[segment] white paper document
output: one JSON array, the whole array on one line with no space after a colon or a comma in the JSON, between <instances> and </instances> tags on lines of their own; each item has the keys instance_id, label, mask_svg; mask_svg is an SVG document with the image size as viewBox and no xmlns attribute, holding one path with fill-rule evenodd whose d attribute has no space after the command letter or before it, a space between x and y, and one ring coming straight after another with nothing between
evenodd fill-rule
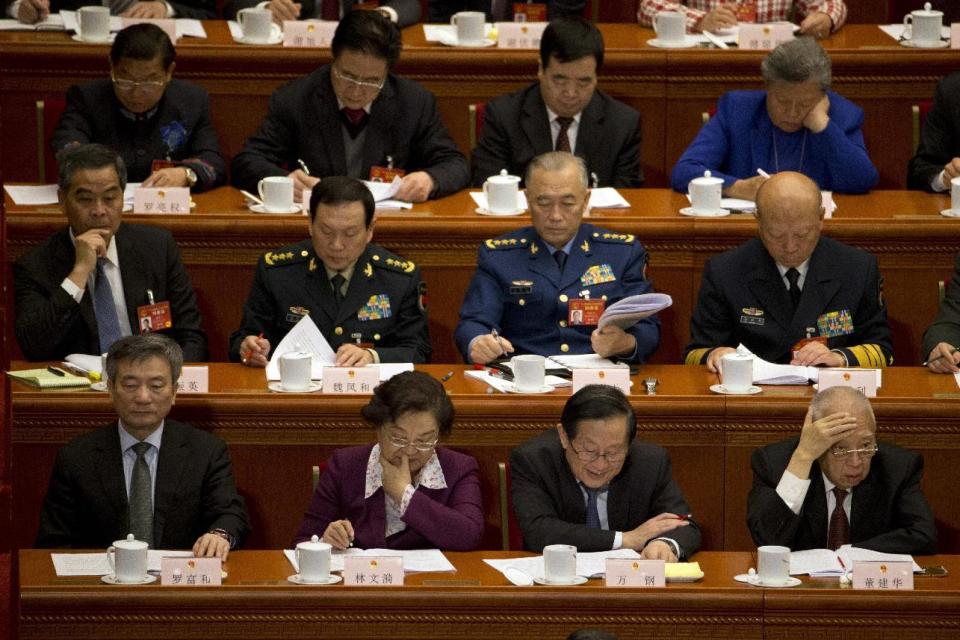
<instances>
[{"instance_id":1,"label":"white paper document","mask_svg":"<svg viewBox=\"0 0 960 640\"><path fill-rule=\"evenodd\" d=\"M741 344L737 348L737 353L741 355L748 355L753 357L753 384L776 385L804 385L817 380L819 373L817 367L800 366L771 363L760 358L751 352L748 348Z\"/></svg>"},{"instance_id":2,"label":"white paper document","mask_svg":"<svg viewBox=\"0 0 960 640\"><path fill-rule=\"evenodd\" d=\"M640 558L639 554L633 548L598 552L577 552L576 575L590 578L604 576L606 567L605 563L607 558ZM517 569L533 578L544 579L544 560L542 556L506 559L484 559L485 563L502 573L509 567Z\"/></svg>"},{"instance_id":3,"label":"white paper document","mask_svg":"<svg viewBox=\"0 0 960 640\"><path fill-rule=\"evenodd\" d=\"M485 370L468 370L464 372L466 376L480 381L503 393L511 393L515 391L515 387L513 381L498 376L492 375ZM555 387L565 387L572 386L572 382L567 379L552 375L547 375L545 378L545 384Z\"/></svg>"},{"instance_id":4,"label":"white paper document","mask_svg":"<svg viewBox=\"0 0 960 640\"><path fill-rule=\"evenodd\" d=\"M456 27L450 24L423 24L424 37L427 42L436 42L452 46L456 46L458 42ZM489 39L495 27L492 23L485 23L484 28L484 32Z\"/></svg>"},{"instance_id":5,"label":"white paper document","mask_svg":"<svg viewBox=\"0 0 960 640\"><path fill-rule=\"evenodd\" d=\"M16 205L27 206L58 204L58 186L55 184L46 184L44 185L5 185L4 188Z\"/></svg>"},{"instance_id":6,"label":"white paper document","mask_svg":"<svg viewBox=\"0 0 960 640\"><path fill-rule=\"evenodd\" d=\"M56 553L51 553L51 559L54 565L57 576L100 576L113 573L106 552L99 553L72 554ZM159 572L161 568L161 559L167 557L194 557L193 551L153 550L148 550L148 572Z\"/></svg>"},{"instance_id":7,"label":"white paper document","mask_svg":"<svg viewBox=\"0 0 960 640\"><path fill-rule=\"evenodd\" d=\"M285 336L274 348L266 369L266 376L269 381L280 381L279 362L279 357L285 353L301 351L313 354L311 372L311 378L315 380L322 380L322 369L324 365L333 365L336 360L335 353L316 325L309 316L305 315Z\"/></svg>"},{"instance_id":8,"label":"white paper document","mask_svg":"<svg viewBox=\"0 0 960 640\"><path fill-rule=\"evenodd\" d=\"M612 304L605 309L598 322L598 328L602 329L608 325L615 325L625 330L633 326L642 320L672 305L672 298L668 294L660 293L648 293L629 296Z\"/></svg>"},{"instance_id":9,"label":"white paper document","mask_svg":"<svg viewBox=\"0 0 960 640\"><path fill-rule=\"evenodd\" d=\"M914 572L921 572L922 568L918 565L909 554L898 554L884 553L856 547L845 545L836 551L825 549L814 549L791 552L790 557L790 575L831 576L838 576L853 569L853 561L884 561L891 562L895 561L912 562Z\"/></svg>"},{"instance_id":10,"label":"white paper document","mask_svg":"<svg viewBox=\"0 0 960 640\"><path fill-rule=\"evenodd\" d=\"M614 188L609 187L591 189L590 193L589 208L630 208L629 202ZM479 208L486 210L488 209L486 196L483 191L470 191L470 195ZM522 189L518 193L518 207L524 211L529 208L525 193Z\"/></svg>"},{"instance_id":11,"label":"white paper document","mask_svg":"<svg viewBox=\"0 0 960 640\"><path fill-rule=\"evenodd\" d=\"M550 362L558 364L571 370L576 369L597 369L628 368L628 365L624 363L617 363L607 358L602 357L595 353L590 354L561 355L554 355L547 357ZM554 365L548 364L549 367Z\"/></svg>"},{"instance_id":12,"label":"white paper document","mask_svg":"<svg viewBox=\"0 0 960 640\"><path fill-rule=\"evenodd\" d=\"M403 558L403 568L405 573L442 572L456 572L455 568L439 549L408 550L366 549L349 548L343 551L334 551L331 556L330 572L344 571L344 557L348 555L355 556L399 556ZM299 569L294 550L286 549L283 553L295 571L299 573Z\"/></svg>"},{"instance_id":13,"label":"white paper document","mask_svg":"<svg viewBox=\"0 0 960 640\"><path fill-rule=\"evenodd\" d=\"M45 20L31 24L24 24L15 19L0 19L0 31L64 31L64 20L60 14L49 14Z\"/></svg>"},{"instance_id":14,"label":"white paper document","mask_svg":"<svg viewBox=\"0 0 960 640\"><path fill-rule=\"evenodd\" d=\"M91 372L102 373L102 359L100 355L77 354L70 354L63 360L87 372Z\"/></svg>"},{"instance_id":15,"label":"white paper document","mask_svg":"<svg viewBox=\"0 0 960 640\"><path fill-rule=\"evenodd\" d=\"M196 19L180 18L175 20L176 27L176 31L178 38L186 36L200 38L207 38L207 34L200 20Z\"/></svg>"}]
</instances>

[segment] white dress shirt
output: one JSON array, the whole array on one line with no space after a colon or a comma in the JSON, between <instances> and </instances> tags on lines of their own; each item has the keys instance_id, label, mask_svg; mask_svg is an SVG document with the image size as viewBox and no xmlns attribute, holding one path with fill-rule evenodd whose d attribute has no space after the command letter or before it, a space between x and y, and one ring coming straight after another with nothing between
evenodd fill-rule
<instances>
[{"instance_id":1,"label":"white dress shirt","mask_svg":"<svg viewBox=\"0 0 960 640\"><path fill-rule=\"evenodd\" d=\"M810 479L800 479L786 469L778 484L776 491L784 502L795 514L799 514L811 483ZM827 520L826 525L829 536L829 522L836 505L836 499L833 490L836 485L829 480L826 475L821 472L826 493L827 509ZM852 502L852 489L849 489L844 499L843 508L847 516L848 522L851 522Z\"/></svg>"},{"instance_id":2,"label":"white dress shirt","mask_svg":"<svg viewBox=\"0 0 960 640\"><path fill-rule=\"evenodd\" d=\"M602 530L609 530L608 505L609 487L604 487L597 492L597 505L600 527ZM679 546L675 540L665 537L657 537L652 540L661 540L667 542L672 548L678 559L681 557ZM622 544L623 532L616 531L615 536L611 550L617 550L622 548ZM587 491L582 483L577 483L580 489L586 505L588 497Z\"/></svg>"},{"instance_id":3,"label":"white dress shirt","mask_svg":"<svg viewBox=\"0 0 960 640\"><path fill-rule=\"evenodd\" d=\"M443 489L447 487L442 469L435 451L414 479L412 484L408 484L399 503L384 491L386 522L385 536L389 537L406 529L406 524L402 519L417 488L421 486L432 489ZM368 499L379 489L383 486L383 473L380 461L381 451L378 442L372 449L367 463L364 498Z\"/></svg>"},{"instance_id":4,"label":"white dress shirt","mask_svg":"<svg viewBox=\"0 0 960 640\"><path fill-rule=\"evenodd\" d=\"M110 285L121 336L129 336L133 334L126 310L126 304L115 238L115 236L110 239L105 258L107 262L104 266L104 274ZM86 290L90 291L92 296L94 291L96 275L96 268L88 276L86 289L82 289L67 277L62 281L61 286L79 305ZM75 247L76 238L71 227L68 232L71 240Z\"/></svg>"}]
</instances>

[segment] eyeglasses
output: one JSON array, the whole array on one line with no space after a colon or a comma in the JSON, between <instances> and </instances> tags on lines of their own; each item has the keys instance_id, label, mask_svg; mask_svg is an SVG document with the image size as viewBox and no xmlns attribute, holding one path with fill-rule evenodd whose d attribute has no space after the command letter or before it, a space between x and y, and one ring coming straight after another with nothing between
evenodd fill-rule
<instances>
[{"instance_id":1,"label":"eyeglasses","mask_svg":"<svg viewBox=\"0 0 960 640\"><path fill-rule=\"evenodd\" d=\"M626 453L622 451L615 452L599 453L595 451L579 450L571 444L571 447L577 456L579 460L585 463L589 463L593 462L602 456L608 464L616 464L625 459Z\"/></svg>"},{"instance_id":2,"label":"eyeglasses","mask_svg":"<svg viewBox=\"0 0 960 640\"><path fill-rule=\"evenodd\" d=\"M850 458L854 454L859 454L860 458L868 459L875 455L878 450L878 446L875 444L870 447L844 450L845 449L831 449L830 454L839 459L846 460Z\"/></svg>"},{"instance_id":3,"label":"eyeglasses","mask_svg":"<svg viewBox=\"0 0 960 640\"><path fill-rule=\"evenodd\" d=\"M412 447L421 452L426 452L431 450L435 447L439 440L439 438L435 438L431 441L425 442L412 442L404 438L395 436L389 436L388 439L392 445L400 449L405 449L412 446Z\"/></svg>"},{"instance_id":4,"label":"eyeglasses","mask_svg":"<svg viewBox=\"0 0 960 640\"><path fill-rule=\"evenodd\" d=\"M155 93L162 90L166 83L165 81L146 81L140 82L124 79L119 79L111 75L111 79L116 89L122 92L131 92L138 88L142 89L145 93Z\"/></svg>"},{"instance_id":5,"label":"eyeglasses","mask_svg":"<svg viewBox=\"0 0 960 640\"><path fill-rule=\"evenodd\" d=\"M360 89L367 90L375 90L379 91L384 86L386 78L384 78L374 82L366 80L361 80L350 75L342 73L335 66L332 67L334 75L340 80L345 82Z\"/></svg>"}]
</instances>

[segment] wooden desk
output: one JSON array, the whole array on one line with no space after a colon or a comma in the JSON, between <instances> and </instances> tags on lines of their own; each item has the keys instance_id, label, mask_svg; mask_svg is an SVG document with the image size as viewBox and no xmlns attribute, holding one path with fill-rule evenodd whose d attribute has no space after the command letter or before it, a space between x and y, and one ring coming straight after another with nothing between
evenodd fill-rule
<instances>
[{"instance_id":1,"label":"wooden desk","mask_svg":"<svg viewBox=\"0 0 960 640\"><path fill-rule=\"evenodd\" d=\"M879 191L863 196L837 196L838 209L824 227L824 234L877 255L884 278L896 364L919 364L921 336L934 317L938 306L937 281L949 279L960 243L957 220L940 217L939 211L949 206L949 196L903 191ZM308 237L306 220L299 216L271 216L248 214L242 207L243 197L230 187L195 196L198 212L187 216L124 216L127 220L167 227L173 232L196 290L213 360L226 360L228 335L240 325L243 304L248 294L256 262L263 253ZM660 314L663 325L661 344L652 362L681 363L705 259L754 237L757 231L752 216L742 214L718 219L696 219L680 216L678 210L687 205L685 197L667 189L622 190L631 209L593 211L587 221L622 232L636 234L648 251L654 287L673 296L674 306ZM416 206L410 211L380 211L374 241L420 265L428 287L430 330L434 362L460 362L453 338L461 303L475 269L477 249L484 240L531 223L528 215L503 218L479 216L467 191ZM66 224L58 207L17 207L7 198L8 260L12 261ZM9 305L13 309L12 280L7 269ZM11 324L7 326L9 344L15 345Z\"/></svg>"},{"instance_id":2,"label":"wooden desk","mask_svg":"<svg viewBox=\"0 0 960 640\"><path fill-rule=\"evenodd\" d=\"M649 187L667 186L671 167L701 126L701 114L714 106L718 97L728 89L759 88L762 52L698 49L677 51L656 49L646 44L655 34L634 24L602 24L607 53L600 75L600 88L642 112L642 163ZM870 153L881 174L880 188L904 188L907 162L911 155L911 105L932 98L936 80L955 69L959 54L954 50L915 50L902 48L874 25L848 25L824 43L833 61L833 88L866 109L864 131ZM222 149L229 161L265 116L269 94L282 83L305 74L329 60L329 51L234 45L224 21L204 21L208 39L183 39L177 48L177 76L201 84L210 91L213 123L221 135ZM73 43L67 34L46 32L4 32L0 34L0 112L5 115L0 144L6 151L0 163L6 180L37 181L36 145L33 126L36 100L61 99L71 84L107 75L107 47ZM442 118L461 148L468 153L468 106L516 90L536 80L537 52L532 50L453 49L425 41L419 24L403 30L404 53L395 71L420 82L437 95Z\"/></svg>"},{"instance_id":3,"label":"wooden desk","mask_svg":"<svg viewBox=\"0 0 960 640\"><path fill-rule=\"evenodd\" d=\"M946 578L917 578L915 592L881 593L840 589L836 581L804 580L805 585L789 590L763 590L731 580L753 564L751 553L700 553L695 557L706 575L702 581L652 590L606 589L598 579L574 588L514 587L481 559L509 556L498 552L447 553L458 573L410 575L400 588L301 587L285 581L293 570L279 551L244 551L233 553L224 568L230 573L225 586L188 590L155 586L120 587L103 585L96 577L56 578L47 550L20 551L20 637L46 639L209 638L214 627L218 637L293 638L431 638L486 639L496 637L563 638L577 628L598 627L614 633L622 640L646 638L810 638L823 633L826 637L949 638L960 632L960 560L955 555L920 558L922 565L945 565L950 573Z\"/></svg>"},{"instance_id":4,"label":"wooden desk","mask_svg":"<svg viewBox=\"0 0 960 640\"><path fill-rule=\"evenodd\" d=\"M631 401L638 415L639 438L665 446L671 455L674 475L703 530L704 550L745 550L754 547L746 527L746 499L752 479L748 458L756 447L797 434L813 392L810 387L767 387L759 396L733 397L711 394L707 388L717 380L703 367L648 365L635 378ZM229 445L239 492L246 498L254 529L247 548L278 548L290 542L311 496L311 467L327 457L334 448L371 442L374 437L359 415L368 398L314 394L272 394L266 391L262 370L215 363L210 368L211 394L179 396L170 416L222 436ZM960 511L956 510L955 481L960 459L960 391L951 376L935 375L917 367L887 369L879 396L873 402L881 438L921 452L925 458L924 490L938 519L941 552L960 553ZM506 461L512 448L556 424L570 388L539 395L490 394L483 383L463 376L464 366L430 365L420 368L438 378L452 370L456 374L445 383L457 411L456 425L445 444L478 458L486 521L485 548L499 548L501 524L498 507L497 462ZM18 548L33 544L43 498L57 449L69 439L116 419L106 393L41 391L12 382L14 521L20 523L14 541ZM642 378L655 377L660 381L657 396L644 396Z\"/></svg>"}]
</instances>

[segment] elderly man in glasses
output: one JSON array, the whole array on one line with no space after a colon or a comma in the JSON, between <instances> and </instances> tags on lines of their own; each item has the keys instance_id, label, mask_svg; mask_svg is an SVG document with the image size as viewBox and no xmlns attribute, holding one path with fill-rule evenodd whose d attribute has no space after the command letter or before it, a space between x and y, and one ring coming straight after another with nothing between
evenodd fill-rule
<instances>
[{"instance_id":1,"label":"elderly man in glasses","mask_svg":"<svg viewBox=\"0 0 960 640\"><path fill-rule=\"evenodd\" d=\"M523 534L525 549L539 552L550 544L569 544L584 552L630 548L639 551L644 558L671 561L691 556L699 548L701 537L698 526L691 518L686 500L672 477L670 459L664 448L636 440L636 419L631 404L619 390L611 386L588 385L567 400L558 427L532 439L513 451L510 460L511 468L513 508Z\"/></svg>"},{"instance_id":2,"label":"elderly man in glasses","mask_svg":"<svg viewBox=\"0 0 960 640\"><path fill-rule=\"evenodd\" d=\"M371 11L350 11L340 20L331 45L333 61L308 75L281 86L271 97L268 115L232 162L233 185L254 192L260 179L270 176L292 176L295 198L299 203L303 189L310 189L326 176L343 175L357 179L391 181L396 175L402 179L396 199L415 202L448 195L467 186L469 175L467 163L442 124L434 95L418 84L394 75L389 71L399 58L402 45L399 30L382 13Z\"/></svg>"},{"instance_id":3,"label":"elderly man in glasses","mask_svg":"<svg viewBox=\"0 0 960 640\"><path fill-rule=\"evenodd\" d=\"M795 550L818 548L836 549L845 544L891 553L936 554L937 532L932 514L921 488L923 461L920 455L889 444L877 442L875 419L869 402L859 390L845 387L833 387L817 393L806 415L800 436L757 449L752 456L754 483L748 499L748 526L757 545L783 545Z\"/></svg>"},{"instance_id":4,"label":"elderly man in glasses","mask_svg":"<svg viewBox=\"0 0 960 640\"><path fill-rule=\"evenodd\" d=\"M64 149L78 144L99 143L111 148L121 156L127 168L129 182L142 182L144 187L189 187L198 192L224 184L226 177L226 164L220 153L218 138L210 119L208 94L204 88L172 78L175 65L175 49L164 31L152 24L140 23L118 32L110 52L111 77L71 87L67 95L67 104L51 140L54 152L59 156Z\"/></svg>"}]
</instances>

